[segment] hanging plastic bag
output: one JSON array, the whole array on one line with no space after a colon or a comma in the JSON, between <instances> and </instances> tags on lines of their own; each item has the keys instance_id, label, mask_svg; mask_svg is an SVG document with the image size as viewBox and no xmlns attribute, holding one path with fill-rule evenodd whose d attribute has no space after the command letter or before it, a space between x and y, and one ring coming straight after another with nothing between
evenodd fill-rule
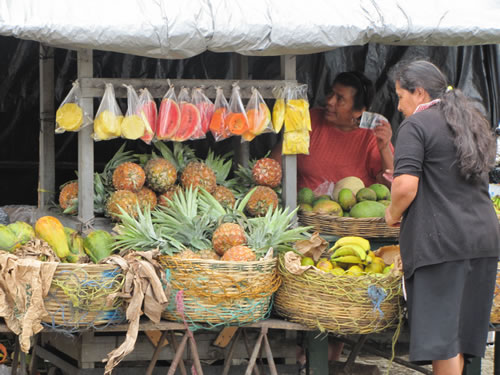
<instances>
[{"instance_id":1,"label":"hanging plastic bag","mask_svg":"<svg viewBox=\"0 0 500 375\"><path fill-rule=\"evenodd\" d=\"M275 133L279 133L283 126L285 118L285 94L287 89L283 87L274 87L272 91L275 98L276 99L273 108L272 116L272 120L273 128Z\"/></svg>"},{"instance_id":2,"label":"hanging plastic bag","mask_svg":"<svg viewBox=\"0 0 500 375\"><path fill-rule=\"evenodd\" d=\"M225 119L225 125L228 129L231 134L236 135L241 135L245 133L248 129L248 121L244 107L241 99L239 86L235 83L233 86L232 92L229 103L229 110L227 115Z\"/></svg>"},{"instance_id":3,"label":"hanging plastic bag","mask_svg":"<svg viewBox=\"0 0 500 375\"><path fill-rule=\"evenodd\" d=\"M309 155L309 149L310 141L309 132L306 130L302 131L285 132L283 136L282 153L283 155L302 154Z\"/></svg>"},{"instance_id":4,"label":"hanging plastic bag","mask_svg":"<svg viewBox=\"0 0 500 375\"><path fill-rule=\"evenodd\" d=\"M121 124L123 117L121 110L116 100L113 86L110 82L105 85L105 91L94 120L94 132L92 135L93 139L97 141L112 139L121 136Z\"/></svg>"},{"instance_id":5,"label":"hanging plastic bag","mask_svg":"<svg viewBox=\"0 0 500 375\"><path fill-rule=\"evenodd\" d=\"M154 99L147 88L145 88L140 90L139 103L138 108L136 114L140 116L143 119L145 127L145 133L141 138L145 143L150 144L156 132L157 114L158 112L156 103Z\"/></svg>"},{"instance_id":6,"label":"hanging plastic bag","mask_svg":"<svg viewBox=\"0 0 500 375\"><path fill-rule=\"evenodd\" d=\"M309 109L309 103L307 97L307 86L306 84L294 87L290 87L287 91L287 98L286 102L284 123L286 132L307 130L311 131L311 123Z\"/></svg>"},{"instance_id":7,"label":"hanging plastic bag","mask_svg":"<svg viewBox=\"0 0 500 375\"><path fill-rule=\"evenodd\" d=\"M205 94L202 87L192 89L192 102L198 109L200 113L200 128L192 137L198 139L205 138L207 133L209 129L210 122L214 112L214 104Z\"/></svg>"},{"instance_id":8,"label":"hanging plastic bag","mask_svg":"<svg viewBox=\"0 0 500 375\"><path fill-rule=\"evenodd\" d=\"M56 112L56 127L55 132L59 134L68 131L76 132L83 127L91 124L92 122L91 118L88 113L85 113L81 104L81 90L78 81L72 83L72 88L59 106Z\"/></svg>"},{"instance_id":9,"label":"hanging plastic bag","mask_svg":"<svg viewBox=\"0 0 500 375\"><path fill-rule=\"evenodd\" d=\"M168 90L165 95L164 95L160 105L159 115L157 120L156 133L156 138L160 140L171 140L173 136L177 131L179 127L181 119L181 112L178 104L177 103L177 99L175 92L174 86L170 84Z\"/></svg>"},{"instance_id":10,"label":"hanging plastic bag","mask_svg":"<svg viewBox=\"0 0 500 375\"><path fill-rule=\"evenodd\" d=\"M242 134L242 138L247 141L253 140L256 136L266 132L270 132L273 131L271 120L271 113L260 93L256 88L252 87L252 94L246 107L246 113L248 121L248 130Z\"/></svg>"},{"instance_id":11,"label":"hanging plastic bag","mask_svg":"<svg viewBox=\"0 0 500 375\"><path fill-rule=\"evenodd\" d=\"M127 111L123 120L121 124L121 134L122 138L134 140L141 138L145 132L145 124L141 116L138 115L139 111L138 109L139 105L139 98L133 86L129 85L123 84L127 90Z\"/></svg>"},{"instance_id":12,"label":"hanging plastic bag","mask_svg":"<svg viewBox=\"0 0 500 375\"><path fill-rule=\"evenodd\" d=\"M181 115L180 124L178 129L172 138L172 140L180 142L188 140L198 139L195 135L200 133L201 123L201 117L200 112L196 106L192 104L188 89L183 87L180 92L178 98L180 111Z\"/></svg>"},{"instance_id":13,"label":"hanging plastic bag","mask_svg":"<svg viewBox=\"0 0 500 375\"><path fill-rule=\"evenodd\" d=\"M212 133L214 137L215 141L220 141L226 139L232 135L229 131L225 124L225 119L229 110L229 105L224 95L222 87L216 87L216 97L214 105L214 112L211 119L210 123L209 128Z\"/></svg>"}]
</instances>

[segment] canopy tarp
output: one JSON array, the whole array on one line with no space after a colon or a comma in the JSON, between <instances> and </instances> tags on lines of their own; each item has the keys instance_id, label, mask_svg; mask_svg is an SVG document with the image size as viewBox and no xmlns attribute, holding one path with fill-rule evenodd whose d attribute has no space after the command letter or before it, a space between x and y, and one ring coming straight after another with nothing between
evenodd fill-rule
<instances>
[{"instance_id":1,"label":"canopy tarp","mask_svg":"<svg viewBox=\"0 0 500 375\"><path fill-rule=\"evenodd\" d=\"M109 0L53 0L49 1L29 0L0 0L0 35L41 42L52 46L71 49L86 48L104 50L157 58L177 59L191 57L207 51L220 52L235 52L247 55L311 54L341 47L375 43L399 45L456 46L500 43L500 5L498 0L480 0L458 3L453 0L422 0L418 1L396 0L353 0L343 1L321 0L152 0L122 0L118 2Z\"/></svg>"}]
</instances>

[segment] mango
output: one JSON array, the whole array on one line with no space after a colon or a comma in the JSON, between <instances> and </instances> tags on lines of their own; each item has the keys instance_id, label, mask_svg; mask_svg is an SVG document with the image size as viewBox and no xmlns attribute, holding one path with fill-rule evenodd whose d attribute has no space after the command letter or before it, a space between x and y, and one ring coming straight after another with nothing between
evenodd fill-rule
<instances>
[{"instance_id":1,"label":"mango","mask_svg":"<svg viewBox=\"0 0 500 375\"><path fill-rule=\"evenodd\" d=\"M373 190L369 188L361 188L356 194L356 198L358 202L370 200L371 201L375 201L377 200L377 196L374 190Z\"/></svg>"},{"instance_id":2,"label":"mango","mask_svg":"<svg viewBox=\"0 0 500 375\"><path fill-rule=\"evenodd\" d=\"M339 193L338 197L338 201L340 205L344 211L349 211L357 202L355 194L349 189L347 188L343 188Z\"/></svg>"},{"instance_id":3,"label":"mango","mask_svg":"<svg viewBox=\"0 0 500 375\"><path fill-rule=\"evenodd\" d=\"M7 225L0 224L0 250L4 250L6 251L13 252L16 248L20 246L20 244L14 232L9 229Z\"/></svg>"},{"instance_id":4,"label":"mango","mask_svg":"<svg viewBox=\"0 0 500 375\"><path fill-rule=\"evenodd\" d=\"M377 200L390 200L391 193L388 187L382 184L380 184L376 183L369 186L369 188L376 192Z\"/></svg>"},{"instance_id":5,"label":"mango","mask_svg":"<svg viewBox=\"0 0 500 375\"><path fill-rule=\"evenodd\" d=\"M386 206L378 202L374 201L369 201L365 201L359 202L355 205L353 207L350 212L351 217L358 218L383 217L385 216Z\"/></svg>"},{"instance_id":6,"label":"mango","mask_svg":"<svg viewBox=\"0 0 500 375\"><path fill-rule=\"evenodd\" d=\"M379 200L376 202L382 203L380 204L384 204L384 206L388 207L390 205L391 201L389 200Z\"/></svg>"},{"instance_id":7,"label":"mango","mask_svg":"<svg viewBox=\"0 0 500 375\"><path fill-rule=\"evenodd\" d=\"M311 205L306 203L301 203L299 204L299 208L301 211L312 212L313 210L313 209Z\"/></svg>"},{"instance_id":8,"label":"mango","mask_svg":"<svg viewBox=\"0 0 500 375\"><path fill-rule=\"evenodd\" d=\"M322 200L316 201L313 207L313 212L327 214L332 214L337 216L341 216L343 215L343 211L340 205L336 202L329 200L326 199Z\"/></svg>"},{"instance_id":9,"label":"mango","mask_svg":"<svg viewBox=\"0 0 500 375\"><path fill-rule=\"evenodd\" d=\"M17 221L17 222L9 224L8 227L15 235L20 245L23 245L34 238L35 238L35 232L32 226L29 224L25 222L21 221Z\"/></svg>"},{"instance_id":10,"label":"mango","mask_svg":"<svg viewBox=\"0 0 500 375\"><path fill-rule=\"evenodd\" d=\"M310 205L312 204L315 199L315 197L314 192L309 188L305 187L301 189L300 189L298 193L298 198L297 196L298 203L306 203Z\"/></svg>"},{"instance_id":11,"label":"mango","mask_svg":"<svg viewBox=\"0 0 500 375\"><path fill-rule=\"evenodd\" d=\"M338 201L338 196L340 191L344 188L349 188L355 195L362 188L366 187L365 186L362 180L359 178L355 176L350 176L344 178L340 180L335 183L334 188L332 195L332 198L336 201Z\"/></svg>"},{"instance_id":12,"label":"mango","mask_svg":"<svg viewBox=\"0 0 500 375\"><path fill-rule=\"evenodd\" d=\"M110 233L103 230L95 230L87 235L83 241L84 249L85 252L94 263L96 263L112 254L114 240Z\"/></svg>"},{"instance_id":13,"label":"mango","mask_svg":"<svg viewBox=\"0 0 500 375\"><path fill-rule=\"evenodd\" d=\"M52 248L58 257L62 259L66 257L71 254L67 241L66 235L62 224L57 218L50 216L46 216L39 218L35 224L35 232L37 236L48 243Z\"/></svg>"}]
</instances>

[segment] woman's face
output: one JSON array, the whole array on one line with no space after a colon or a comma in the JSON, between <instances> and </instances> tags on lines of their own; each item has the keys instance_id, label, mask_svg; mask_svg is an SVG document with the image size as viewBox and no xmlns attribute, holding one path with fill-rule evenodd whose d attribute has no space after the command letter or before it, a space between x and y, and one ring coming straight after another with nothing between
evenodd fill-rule
<instances>
[{"instance_id":1,"label":"woman's face","mask_svg":"<svg viewBox=\"0 0 500 375\"><path fill-rule=\"evenodd\" d=\"M331 93L327 98L325 116L324 114L325 120L329 123L339 127L349 127L353 126L357 127L357 124L356 120L362 115L362 111L353 110L354 96L356 92L355 88L336 83L333 87Z\"/></svg>"},{"instance_id":2,"label":"woman's face","mask_svg":"<svg viewBox=\"0 0 500 375\"><path fill-rule=\"evenodd\" d=\"M395 86L395 90L398 97L398 110L403 114L405 118L411 116L415 111L418 105L422 104L428 101L422 95L421 90L416 89L413 93L401 87L399 81L396 81Z\"/></svg>"}]
</instances>

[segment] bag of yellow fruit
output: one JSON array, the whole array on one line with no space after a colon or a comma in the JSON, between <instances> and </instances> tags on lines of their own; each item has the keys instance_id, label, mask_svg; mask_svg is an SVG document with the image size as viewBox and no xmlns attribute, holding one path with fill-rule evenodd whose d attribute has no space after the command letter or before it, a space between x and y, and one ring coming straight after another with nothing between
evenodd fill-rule
<instances>
[{"instance_id":1,"label":"bag of yellow fruit","mask_svg":"<svg viewBox=\"0 0 500 375\"><path fill-rule=\"evenodd\" d=\"M275 102L273 108L272 117L272 121L273 129L275 133L279 133L283 126L285 118L285 93L288 89L285 87L274 87L272 91L273 95L275 98Z\"/></svg>"},{"instance_id":2,"label":"bag of yellow fruit","mask_svg":"<svg viewBox=\"0 0 500 375\"><path fill-rule=\"evenodd\" d=\"M114 139L112 138L121 137L121 125L123 118L121 110L117 103L113 86L111 83L107 83L104 94L96 114L94 121L94 132L92 136L95 141Z\"/></svg>"},{"instance_id":3,"label":"bag of yellow fruit","mask_svg":"<svg viewBox=\"0 0 500 375\"><path fill-rule=\"evenodd\" d=\"M143 119L140 115L136 114L140 112L138 110L139 104L139 97L133 86L124 84L127 90L127 111L121 123L121 137L126 139L135 140L140 138L144 136L145 131L146 127Z\"/></svg>"},{"instance_id":4,"label":"bag of yellow fruit","mask_svg":"<svg viewBox=\"0 0 500 375\"><path fill-rule=\"evenodd\" d=\"M89 125L91 122L90 116L84 112L83 107L81 104L81 90L78 81L76 81L72 84L72 88L59 106L56 112L56 127L55 132L59 134L68 131L74 132L78 131L83 127Z\"/></svg>"},{"instance_id":5,"label":"bag of yellow fruit","mask_svg":"<svg viewBox=\"0 0 500 375\"><path fill-rule=\"evenodd\" d=\"M285 132L300 131L304 131L306 130L311 131L311 123L309 111L309 103L307 97L307 92L308 86L305 84L294 87L290 87L287 91L287 95L285 109L285 115L284 120Z\"/></svg>"}]
</instances>

